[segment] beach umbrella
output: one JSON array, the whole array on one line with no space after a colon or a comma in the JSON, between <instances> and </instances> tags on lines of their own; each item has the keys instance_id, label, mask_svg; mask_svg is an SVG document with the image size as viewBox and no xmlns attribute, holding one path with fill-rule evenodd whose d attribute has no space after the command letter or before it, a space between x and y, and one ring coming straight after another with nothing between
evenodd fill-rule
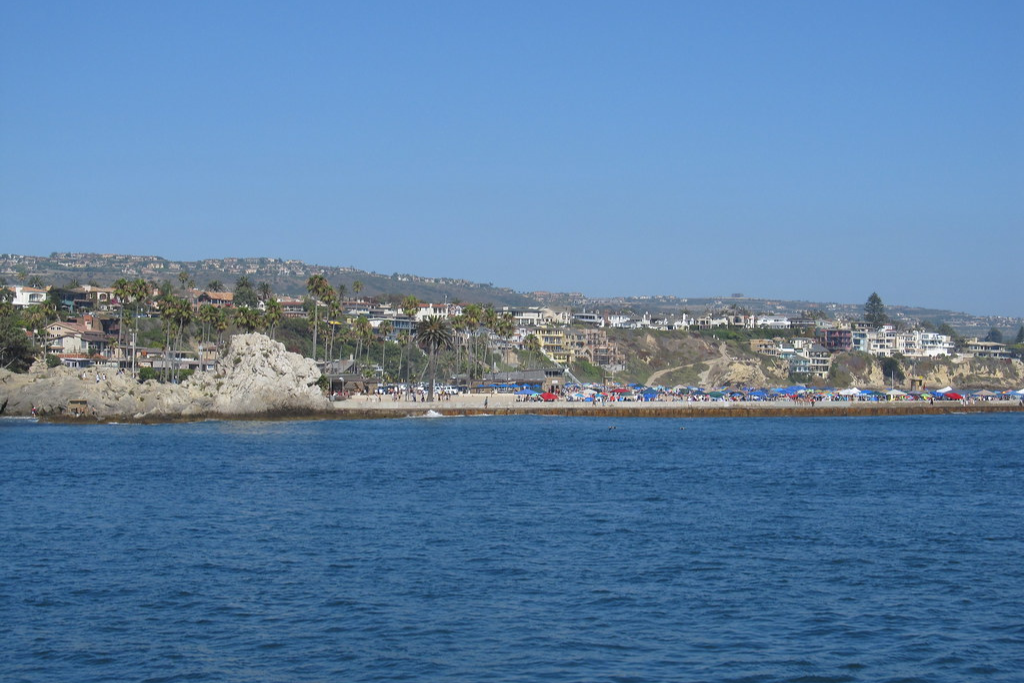
<instances>
[{"instance_id":1,"label":"beach umbrella","mask_svg":"<svg viewBox=\"0 0 1024 683\"><path fill-rule=\"evenodd\" d=\"M547 392L540 394L541 400L548 402L557 400L558 397L554 394Z\"/></svg>"},{"instance_id":2,"label":"beach umbrella","mask_svg":"<svg viewBox=\"0 0 1024 683\"><path fill-rule=\"evenodd\" d=\"M957 393L952 391L948 391L943 394L944 398L951 400L961 400L965 397Z\"/></svg>"}]
</instances>

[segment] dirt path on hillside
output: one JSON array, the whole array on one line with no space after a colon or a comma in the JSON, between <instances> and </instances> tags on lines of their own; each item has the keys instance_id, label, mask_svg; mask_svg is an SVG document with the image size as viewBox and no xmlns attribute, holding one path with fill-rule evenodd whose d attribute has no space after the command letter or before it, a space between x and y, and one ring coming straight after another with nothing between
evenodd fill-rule
<instances>
[{"instance_id":1,"label":"dirt path on hillside","mask_svg":"<svg viewBox=\"0 0 1024 683\"><path fill-rule=\"evenodd\" d=\"M655 385L656 381L666 374L689 367L689 365L684 365L682 366L672 367L656 371L647 378L645 385L649 387Z\"/></svg>"},{"instance_id":2,"label":"dirt path on hillside","mask_svg":"<svg viewBox=\"0 0 1024 683\"><path fill-rule=\"evenodd\" d=\"M716 373L720 377L724 376L734 360L727 354L727 348L725 344L721 344L718 349L720 357L709 362L708 367L700 376L700 386L705 387L716 386L719 382L711 380Z\"/></svg>"}]
</instances>

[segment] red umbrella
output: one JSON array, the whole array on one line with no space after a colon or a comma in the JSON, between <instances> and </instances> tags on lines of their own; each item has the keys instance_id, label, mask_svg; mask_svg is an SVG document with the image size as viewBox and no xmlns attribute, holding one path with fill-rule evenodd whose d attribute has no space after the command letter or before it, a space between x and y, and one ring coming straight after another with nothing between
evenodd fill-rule
<instances>
[{"instance_id":1,"label":"red umbrella","mask_svg":"<svg viewBox=\"0 0 1024 683\"><path fill-rule=\"evenodd\" d=\"M613 393L629 393L631 389L623 388L615 388L611 390L609 390Z\"/></svg>"},{"instance_id":2,"label":"red umbrella","mask_svg":"<svg viewBox=\"0 0 1024 683\"><path fill-rule=\"evenodd\" d=\"M543 401L553 401L557 400L557 396L551 393L541 393L540 396Z\"/></svg>"},{"instance_id":3,"label":"red umbrella","mask_svg":"<svg viewBox=\"0 0 1024 683\"><path fill-rule=\"evenodd\" d=\"M948 392L942 395L947 399L952 400L962 400L963 396L954 392Z\"/></svg>"}]
</instances>

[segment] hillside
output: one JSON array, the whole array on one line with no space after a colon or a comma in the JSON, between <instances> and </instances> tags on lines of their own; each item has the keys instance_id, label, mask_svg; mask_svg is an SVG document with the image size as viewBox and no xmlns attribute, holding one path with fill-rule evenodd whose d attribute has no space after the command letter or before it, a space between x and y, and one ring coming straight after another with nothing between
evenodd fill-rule
<instances>
[{"instance_id":1,"label":"hillside","mask_svg":"<svg viewBox=\"0 0 1024 683\"><path fill-rule=\"evenodd\" d=\"M386 299L412 295L424 301L441 302L489 303L498 306L552 305L589 310L677 315L685 312L692 315L707 311L736 310L794 316L817 310L826 317L860 318L864 303L794 301L749 297L737 294L726 297L684 297L669 295L633 297L591 298L582 293L520 292L486 283L476 283L464 279L395 273L388 275L349 267L308 264L302 261L260 257L213 258L194 261L175 261L156 256L54 252L48 257L0 254L0 277L8 283L24 283L36 276L46 284L62 286L74 281L106 286L121 277L174 282L183 271L201 288L216 280L231 290L239 277L246 276L256 285L265 281L277 295L300 296L306 294L306 283L310 275L321 272L335 288L342 284L351 295L359 282L362 296ZM975 316L964 312L904 306L887 301L887 312L895 321L947 323L965 337L983 337L994 327L1011 338L1024 323L1024 319L1000 316Z\"/></svg>"},{"instance_id":2,"label":"hillside","mask_svg":"<svg viewBox=\"0 0 1024 683\"><path fill-rule=\"evenodd\" d=\"M617 381L666 386L737 387L764 387L783 386L793 382L783 361L754 353L745 342L719 340L709 336L668 332L611 330L608 336L623 349L628 360L626 369L611 378ZM949 386L965 389L1019 389L1024 386L1024 363L1018 360L973 359L959 361L943 358L906 364L904 374L922 377L926 388L934 389ZM880 359L857 353L841 353L834 356L832 373L828 379L814 382L817 386L850 387L889 389L894 382L883 374ZM896 388L909 389L909 381L895 383Z\"/></svg>"}]
</instances>

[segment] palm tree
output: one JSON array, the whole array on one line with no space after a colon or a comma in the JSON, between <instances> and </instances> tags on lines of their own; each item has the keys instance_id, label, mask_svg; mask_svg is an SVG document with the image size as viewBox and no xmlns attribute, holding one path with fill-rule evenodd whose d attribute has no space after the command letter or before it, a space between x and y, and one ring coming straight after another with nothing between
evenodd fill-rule
<instances>
[{"instance_id":1,"label":"palm tree","mask_svg":"<svg viewBox=\"0 0 1024 683\"><path fill-rule=\"evenodd\" d=\"M212 332L216 327L218 320L222 315L222 311L212 305L207 303L200 306L196 316L202 327L200 351L202 357L203 346L209 342L211 337Z\"/></svg>"},{"instance_id":2,"label":"palm tree","mask_svg":"<svg viewBox=\"0 0 1024 683\"><path fill-rule=\"evenodd\" d=\"M129 281L125 278L119 278L113 283L114 295L118 299L119 307L118 346L123 347L124 341L123 337L124 321L124 307L125 303L129 297Z\"/></svg>"},{"instance_id":3,"label":"palm tree","mask_svg":"<svg viewBox=\"0 0 1024 683\"><path fill-rule=\"evenodd\" d=\"M366 316L359 316L355 321L353 325L353 331L356 337L358 345L356 355L358 359L365 345L367 355L369 351L369 343L372 338L372 326L369 320Z\"/></svg>"},{"instance_id":4,"label":"palm tree","mask_svg":"<svg viewBox=\"0 0 1024 683\"><path fill-rule=\"evenodd\" d=\"M454 343L456 355L455 362L456 373L460 373L462 368L461 355L461 349L466 345L468 340L469 320L463 313L452 318L450 323L455 339Z\"/></svg>"},{"instance_id":5,"label":"palm tree","mask_svg":"<svg viewBox=\"0 0 1024 683\"><path fill-rule=\"evenodd\" d=\"M275 335L275 331L283 316L283 310L280 302L276 299L271 297L267 299L265 303L266 307L264 318L269 332L269 336L273 339Z\"/></svg>"},{"instance_id":6,"label":"palm tree","mask_svg":"<svg viewBox=\"0 0 1024 683\"><path fill-rule=\"evenodd\" d=\"M408 295L402 300L400 308L405 316L411 321L415 320L415 316L419 309L419 299L413 295ZM406 334L405 339L405 343L409 352L408 356L411 362L411 348L412 334ZM406 380L409 380L408 365L407 367Z\"/></svg>"},{"instance_id":7,"label":"palm tree","mask_svg":"<svg viewBox=\"0 0 1024 683\"><path fill-rule=\"evenodd\" d=\"M430 372L430 384L428 396L428 400L432 402L434 398L436 379L436 366L437 354L439 350L450 346L452 340L451 331L446 320L440 316L435 315L424 318L417 326L416 335L418 343L428 349Z\"/></svg>"},{"instance_id":8,"label":"palm tree","mask_svg":"<svg viewBox=\"0 0 1024 683\"><path fill-rule=\"evenodd\" d=\"M321 300L325 295L325 291L329 289L334 293L327 280L323 275L318 273L311 276L307 281L307 290L313 300L313 359L316 360L317 354L317 340L319 320L319 314L318 310Z\"/></svg>"},{"instance_id":9,"label":"palm tree","mask_svg":"<svg viewBox=\"0 0 1024 683\"><path fill-rule=\"evenodd\" d=\"M142 304L149 301L151 294L151 287L142 277L134 280L128 280L121 278L114 283L115 294L121 304L121 327L124 328L124 308L130 305L132 315L129 327L133 332L138 330L138 318L139 310ZM134 376L135 352L135 345L133 340L132 349L132 371ZM125 344L125 339L121 338L119 344L123 350ZM119 336L123 336L123 332L119 331Z\"/></svg>"},{"instance_id":10,"label":"palm tree","mask_svg":"<svg viewBox=\"0 0 1024 683\"><path fill-rule=\"evenodd\" d=\"M516 328L515 321L513 314L509 312L504 312L498 317L495 330L498 337L504 341L503 349L508 349L508 342L515 333Z\"/></svg>"},{"instance_id":11,"label":"palm tree","mask_svg":"<svg viewBox=\"0 0 1024 683\"><path fill-rule=\"evenodd\" d=\"M467 304L463 309L463 315L466 319L467 337L468 363L468 375L471 379L476 376L477 372L475 355L474 340L483 315L483 308L477 304Z\"/></svg>"},{"instance_id":12,"label":"palm tree","mask_svg":"<svg viewBox=\"0 0 1024 683\"><path fill-rule=\"evenodd\" d=\"M216 315L213 319L213 326L217 333L218 364L221 355L221 351L223 343L223 333L230 327L230 321L225 309L215 308Z\"/></svg>"},{"instance_id":13,"label":"palm tree","mask_svg":"<svg viewBox=\"0 0 1024 683\"><path fill-rule=\"evenodd\" d=\"M484 351L487 357L485 361L487 365L491 365L490 361L491 357L491 333L495 333L498 325L498 315L492 305L487 305L484 309L482 314L481 321L483 326L487 331L484 341L485 348Z\"/></svg>"},{"instance_id":14,"label":"palm tree","mask_svg":"<svg viewBox=\"0 0 1024 683\"><path fill-rule=\"evenodd\" d=\"M167 363L168 358L173 358L175 349L180 346L185 326L191 321L192 315L191 304L185 299L170 295L163 298L161 302L161 319L165 337L165 364L168 374L172 374L176 369L174 359Z\"/></svg>"},{"instance_id":15,"label":"palm tree","mask_svg":"<svg viewBox=\"0 0 1024 683\"><path fill-rule=\"evenodd\" d=\"M524 346L528 352L528 358L527 369L530 369L532 365L533 354L541 350L541 346L540 341L536 335L531 333L524 340Z\"/></svg>"},{"instance_id":16,"label":"palm tree","mask_svg":"<svg viewBox=\"0 0 1024 683\"><path fill-rule=\"evenodd\" d=\"M387 339L393 330L393 324L389 321L385 320L380 323L378 327L378 334L380 335L382 343L382 363L381 361L382 374L385 366L386 357Z\"/></svg>"},{"instance_id":17,"label":"palm tree","mask_svg":"<svg viewBox=\"0 0 1024 683\"><path fill-rule=\"evenodd\" d=\"M225 291L223 283L219 280L214 279L210 281L207 285L207 291L216 292L221 292Z\"/></svg>"},{"instance_id":18,"label":"palm tree","mask_svg":"<svg viewBox=\"0 0 1024 683\"><path fill-rule=\"evenodd\" d=\"M263 317L258 309L248 308L240 308L235 310L234 319L234 324L249 333L254 332L262 326L263 322Z\"/></svg>"},{"instance_id":19,"label":"palm tree","mask_svg":"<svg viewBox=\"0 0 1024 683\"><path fill-rule=\"evenodd\" d=\"M363 284L360 280L355 280L352 284L353 293L358 297L360 293L363 289Z\"/></svg>"}]
</instances>

